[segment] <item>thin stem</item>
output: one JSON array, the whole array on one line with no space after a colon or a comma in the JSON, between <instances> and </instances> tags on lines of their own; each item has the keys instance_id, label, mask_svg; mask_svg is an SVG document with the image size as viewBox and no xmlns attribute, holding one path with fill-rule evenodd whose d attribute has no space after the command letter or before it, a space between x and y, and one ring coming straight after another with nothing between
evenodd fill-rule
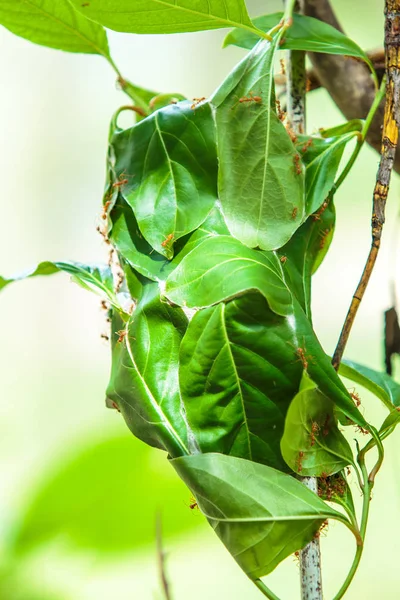
<instances>
[{"instance_id":1,"label":"thin stem","mask_svg":"<svg viewBox=\"0 0 400 600\"><path fill-rule=\"evenodd\" d=\"M361 461L360 465L363 476L363 486L362 490L363 494L363 502L360 529L360 535L362 540L362 544L358 545L356 551L352 564L345 580L339 591L335 596L333 600L339 600L343 597L350 585L358 568L362 555L369 514L370 501L372 486L368 480L368 473L364 462L359 458Z\"/></svg>"},{"instance_id":2,"label":"thin stem","mask_svg":"<svg viewBox=\"0 0 400 600\"><path fill-rule=\"evenodd\" d=\"M385 220L385 209L398 138L400 119L400 54L398 49L400 45L400 31L397 25L397 14L400 10L400 0L386 0L385 7L385 40L386 74L387 79L386 88L386 99L380 162L373 197L372 224L372 241L370 250L360 281L354 294L346 317L332 361L334 368L338 368L346 346L354 320L368 284L380 249L383 225Z\"/></svg>"},{"instance_id":3,"label":"thin stem","mask_svg":"<svg viewBox=\"0 0 400 600\"><path fill-rule=\"evenodd\" d=\"M252 580L258 589L262 592L265 597L269 598L269 600L280 600L279 597L274 594L261 580L262 579L255 579L257 580Z\"/></svg>"},{"instance_id":4,"label":"thin stem","mask_svg":"<svg viewBox=\"0 0 400 600\"><path fill-rule=\"evenodd\" d=\"M335 193L346 178L354 164L364 144L370 126L378 108L385 95L386 85L385 77L383 79L380 88L375 97L364 123L363 128L358 138L356 146L349 160L332 188L332 193Z\"/></svg>"}]
</instances>

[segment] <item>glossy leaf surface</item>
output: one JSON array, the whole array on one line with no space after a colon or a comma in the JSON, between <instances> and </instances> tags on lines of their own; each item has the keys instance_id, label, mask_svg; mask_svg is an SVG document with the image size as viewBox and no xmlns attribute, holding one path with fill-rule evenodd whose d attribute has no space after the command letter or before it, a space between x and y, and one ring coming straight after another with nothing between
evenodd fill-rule
<instances>
[{"instance_id":1,"label":"glossy leaf surface","mask_svg":"<svg viewBox=\"0 0 400 600\"><path fill-rule=\"evenodd\" d=\"M272 468L245 460L220 454L202 454L175 459L171 462L178 473L195 495L199 506L220 538L236 561L251 579L259 578L269 573L285 558L308 543L312 539L322 523L327 518L335 518L347 524L347 519L327 505L301 483L292 477Z\"/></svg>"},{"instance_id":2,"label":"glossy leaf surface","mask_svg":"<svg viewBox=\"0 0 400 600\"><path fill-rule=\"evenodd\" d=\"M232 298L246 291L253 290L260 291L267 300L272 310L278 314L284 315L291 311L291 295L282 279L281 264L275 254L259 252L245 246L238 240L229 236L217 236L206 239L187 255L167 279L165 294L172 302L194 308L206 307L221 301Z\"/></svg>"},{"instance_id":3,"label":"glossy leaf surface","mask_svg":"<svg viewBox=\"0 0 400 600\"><path fill-rule=\"evenodd\" d=\"M186 424L181 411L178 376L178 355L180 343L186 328L187 320L182 310L160 302L158 285L150 283L146 286L139 303L125 327L117 315L114 315L112 326L112 339L113 345L111 378L106 392L108 406L113 405L120 410L133 434L148 444L165 450L173 456L184 455L188 450L188 434Z\"/></svg>"},{"instance_id":4,"label":"glossy leaf surface","mask_svg":"<svg viewBox=\"0 0 400 600\"><path fill-rule=\"evenodd\" d=\"M123 131L119 131L112 137L111 144L115 158L114 170L117 178L115 184L119 186L121 194L133 210L141 233L145 240L160 254L172 259L174 242L195 229L203 222L217 199L217 162L215 142L215 128L209 105L205 104L197 110L192 109L189 102L166 107L154 113L134 127Z\"/></svg>"},{"instance_id":5,"label":"glossy leaf surface","mask_svg":"<svg viewBox=\"0 0 400 600\"><path fill-rule=\"evenodd\" d=\"M290 468L301 476L308 476L325 477L337 473L354 461L351 449L347 441L338 429L334 412L335 404L314 385L301 390L293 399L287 412L284 431L281 443L282 456Z\"/></svg>"},{"instance_id":6,"label":"glossy leaf surface","mask_svg":"<svg viewBox=\"0 0 400 600\"><path fill-rule=\"evenodd\" d=\"M276 115L273 85L273 67L278 38L272 42L262 41L239 64L223 83L209 101L216 107L216 117L219 166L219 192L225 218L230 232L247 246L269 250L279 248L287 242L304 219L304 174L300 158L285 128Z\"/></svg>"},{"instance_id":7,"label":"glossy leaf surface","mask_svg":"<svg viewBox=\"0 0 400 600\"><path fill-rule=\"evenodd\" d=\"M348 360L343 360L340 365L339 370L339 374L348 379L363 386L371 392L382 401L389 410L392 410L393 406L400 406L400 385L391 377L385 373L376 371L358 363Z\"/></svg>"},{"instance_id":8,"label":"glossy leaf surface","mask_svg":"<svg viewBox=\"0 0 400 600\"><path fill-rule=\"evenodd\" d=\"M89 20L74 9L69 0L0 0L0 23L15 34L40 45L71 52L95 54L99 54L109 58L109 51L106 33L103 27Z\"/></svg>"},{"instance_id":9,"label":"glossy leaf surface","mask_svg":"<svg viewBox=\"0 0 400 600\"><path fill-rule=\"evenodd\" d=\"M246 6L243 0L210 0L206 3L202 0L134 0L98 0L84 3L80 0L71 0L72 4L89 18L100 23L106 27L117 31L146 34L162 34L198 31L236 26L244 26L248 28L254 28L246 10Z\"/></svg>"},{"instance_id":10,"label":"glossy leaf surface","mask_svg":"<svg viewBox=\"0 0 400 600\"><path fill-rule=\"evenodd\" d=\"M188 420L202 452L218 452L249 459L283 470L287 470L280 451L280 439L282 435L285 415L293 396L297 393L302 374L302 364L292 356L296 336L287 319L277 315L270 310L264 298L259 294L248 294L244 297L197 312L191 321L182 342L180 353L180 383L182 397Z\"/></svg>"},{"instance_id":11,"label":"glossy leaf surface","mask_svg":"<svg viewBox=\"0 0 400 600\"><path fill-rule=\"evenodd\" d=\"M164 281L177 266L183 258L203 240L208 237L213 237L218 234L227 234L228 232L219 209L215 207L200 226L192 233L178 240L175 246L175 257L170 261L153 249L143 237L140 231L132 209L120 195L110 215L112 226L109 236L112 242L120 254L133 268L144 276L155 281Z\"/></svg>"},{"instance_id":12,"label":"glossy leaf surface","mask_svg":"<svg viewBox=\"0 0 400 600\"><path fill-rule=\"evenodd\" d=\"M52 540L62 541L72 548L110 555L140 549L154 541L154 520L159 508L159 502L162 497L163 535L168 536L197 527L202 524L202 519L194 519L188 505L190 495L173 472L163 466L154 452L132 436L127 435L92 441L79 448L74 448L65 458L51 466L50 472L46 470L43 480L30 491L28 502L23 508L19 527L13 541L13 551L17 556L35 551L43 544ZM140 518L132 518L132 513L140 514ZM121 418L115 413L115 419ZM149 485L152 491L148 493Z\"/></svg>"},{"instance_id":13,"label":"glossy leaf surface","mask_svg":"<svg viewBox=\"0 0 400 600\"><path fill-rule=\"evenodd\" d=\"M299 136L297 146L299 152L306 167L306 210L307 214L311 214L318 210L326 199L333 186L345 146L351 141L354 140L355 134L351 132L337 137L327 138Z\"/></svg>"},{"instance_id":14,"label":"glossy leaf surface","mask_svg":"<svg viewBox=\"0 0 400 600\"><path fill-rule=\"evenodd\" d=\"M281 49L297 50L352 56L367 61L369 60L365 53L355 42L333 27L315 18L297 14L293 14L293 25L285 32L284 37L280 46ZM228 34L224 42L224 47L230 45L234 45L249 49L253 48L259 39L257 35L249 31L243 31L236 29ZM267 31L278 24L284 13L274 13L253 19L254 25L263 31Z\"/></svg>"}]
</instances>

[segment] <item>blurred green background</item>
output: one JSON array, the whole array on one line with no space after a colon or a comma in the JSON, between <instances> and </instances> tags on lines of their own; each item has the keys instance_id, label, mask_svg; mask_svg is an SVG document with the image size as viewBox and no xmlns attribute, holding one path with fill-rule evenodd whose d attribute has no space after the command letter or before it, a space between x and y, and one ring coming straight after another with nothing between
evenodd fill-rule
<instances>
[{"instance_id":1,"label":"blurred green background","mask_svg":"<svg viewBox=\"0 0 400 600\"><path fill-rule=\"evenodd\" d=\"M241 572L198 513L189 509L190 494L178 480L161 452L151 450L131 436L117 412L106 410L103 396L109 373L109 350L99 336L107 329L98 300L60 275L21 283L9 287L0 297L1 322L0 489L0 600L148 600L161 598L155 546L155 515L162 514L168 573L174 600L257 599L260 594ZM8 275L25 270L42 260L106 261L106 252L95 229L99 218L103 186L108 123L113 111L127 100L115 87L113 72L101 57L70 55L36 46L0 29L2 94L0 94L2 227L0 254L0 273ZM220 50L225 30L207 33L163 36L131 36L109 32L113 57L124 75L140 86L186 94L189 98L209 95L244 53L236 48ZM314 281L314 322L327 353L332 351L369 247L370 204L378 157L367 147L337 197L338 221L332 249ZM347 598L398 598L400 534L399 436L395 434L386 444L387 458L375 488L364 559ZM360 310L346 356L378 369L382 368L382 339L383 311L390 306L389 279L396 273L399 191L397 175L392 184L382 252L368 292ZM367 50L382 45L383 3L377 0L337 0L333 3L349 35ZM322 540L325 595L329 599L338 588L354 549L352 540L340 525L331 525L328 536ZM325 92L320 90L308 96L308 131L338 123L343 119ZM298 566L290 558L267 581L282 598L298 598ZM247 0L252 17L280 9L280 2ZM383 411L363 390L359 390L367 416L379 421Z\"/></svg>"}]
</instances>

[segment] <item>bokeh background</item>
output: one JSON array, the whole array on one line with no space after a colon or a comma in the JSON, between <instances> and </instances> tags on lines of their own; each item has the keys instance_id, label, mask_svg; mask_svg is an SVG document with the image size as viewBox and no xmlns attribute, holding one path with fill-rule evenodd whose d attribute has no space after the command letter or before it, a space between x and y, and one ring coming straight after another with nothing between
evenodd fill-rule
<instances>
[{"instance_id":1,"label":"bokeh background","mask_svg":"<svg viewBox=\"0 0 400 600\"><path fill-rule=\"evenodd\" d=\"M168 573L174 600L257 599L261 595L238 569L198 512L189 510L190 496L159 451L153 451L132 437L117 412L105 409L104 392L109 373L109 348L99 337L107 328L97 299L69 281L65 274L13 284L0 297L1 332L0 473L0 600L149 600L162 598L157 569L155 526L157 514L161 515ZM0 273L7 275L21 272L43 260L106 261L106 251L95 229L101 209L108 124L113 111L126 101L107 62L98 56L72 55L36 46L1 29L0 157L1 205ZM225 30L193 34L158 36L108 34L113 56L123 74L138 85L167 92L180 92L191 98L209 95L245 52L235 48L221 49ZM314 317L316 329L328 353L332 352L353 291L368 251L371 195L377 166L377 154L365 147L354 171L336 196L338 219L332 250L314 280ZM400 578L398 566L400 525L399 436L395 434L386 444L387 459L376 483L364 559L347 598L398 598ZM348 345L347 357L381 370L383 363L383 311L390 306L390 280L396 276L399 194L398 176L393 177L382 253ZM334 5L349 35L367 50L382 45L383 3L377 0L335 0ZM354 549L353 541L341 525L331 525L328 536L322 540L325 595L329 599L338 588ZM342 117L324 90L310 93L308 104L308 131L342 122ZM282 598L298 598L298 565L290 558L267 581ZM252 17L280 9L279 2L247 0ZM376 401L359 388L367 416L379 421L384 415Z\"/></svg>"}]
</instances>

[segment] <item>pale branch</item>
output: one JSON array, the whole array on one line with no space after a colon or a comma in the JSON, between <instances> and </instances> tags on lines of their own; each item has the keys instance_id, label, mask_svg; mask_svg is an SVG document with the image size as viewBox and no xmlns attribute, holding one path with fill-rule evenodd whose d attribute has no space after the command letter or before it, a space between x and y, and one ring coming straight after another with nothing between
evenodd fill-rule
<instances>
[{"instance_id":1,"label":"pale branch","mask_svg":"<svg viewBox=\"0 0 400 600\"><path fill-rule=\"evenodd\" d=\"M353 58L319 53L309 53L310 58L316 75L319 81L328 92L338 107L347 119L365 118L372 104L376 91L368 67L363 63L359 62ZM343 31L334 13L329 0L304 0L304 11L306 15L316 18L329 24L339 30ZM382 103L373 120L367 135L367 142L380 153L382 135L381 128L384 112L384 103ZM397 153L393 168L400 174L400 153Z\"/></svg>"},{"instance_id":2,"label":"pale branch","mask_svg":"<svg viewBox=\"0 0 400 600\"><path fill-rule=\"evenodd\" d=\"M334 355L332 363L335 368L339 366L355 317L367 286L380 248L382 231L385 220L385 210L392 170L395 162L396 149L398 144L400 120L400 30L398 22L400 9L400 0L385 0L385 47L386 79L386 98L383 125L381 156L373 197L372 220L372 237L371 248L360 281L354 294Z\"/></svg>"}]
</instances>

